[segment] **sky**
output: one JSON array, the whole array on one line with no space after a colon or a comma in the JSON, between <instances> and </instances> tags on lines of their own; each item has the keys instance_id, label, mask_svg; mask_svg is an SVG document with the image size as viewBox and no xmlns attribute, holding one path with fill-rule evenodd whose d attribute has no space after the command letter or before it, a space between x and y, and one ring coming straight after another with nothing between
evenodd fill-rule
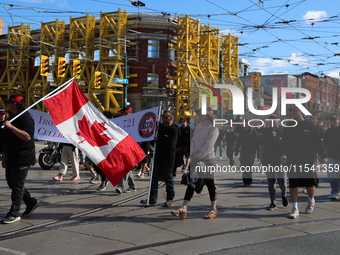
<instances>
[{"instance_id":1,"label":"sky","mask_svg":"<svg viewBox=\"0 0 340 255\"><path fill-rule=\"evenodd\" d=\"M211 24L212 27L219 28L225 34L231 34L239 37L239 59L244 59L250 64L251 72L259 72L263 75L270 74L297 74L308 72L319 76L328 75L340 79L340 0L262 0L262 3L258 0L142 0L146 7L137 7L132 5L131 0L26 0L6 1L0 0L0 17L5 20L5 34L9 25L31 24L31 29L39 29L41 21L53 21L57 18L69 23L70 16L81 17L88 13L100 18L100 11L113 12L120 8L134 14L141 12L160 15L164 12L175 17L188 14L192 19L199 19L202 25Z\"/></svg>"}]
</instances>

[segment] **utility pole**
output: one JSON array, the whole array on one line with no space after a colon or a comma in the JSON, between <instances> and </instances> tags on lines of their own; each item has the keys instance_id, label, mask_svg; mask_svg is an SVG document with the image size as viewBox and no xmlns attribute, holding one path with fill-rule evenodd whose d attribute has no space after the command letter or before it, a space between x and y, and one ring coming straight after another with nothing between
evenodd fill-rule
<instances>
[{"instance_id":1,"label":"utility pole","mask_svg":"<svg viewBox=\"0 0 340 255\"><path fill-rule=\"evenodd\" d=\"M123 56L124 60L124 77L122 78L127 79L127 60L126 43L126 36L124 39L124 52ZM123 84L123 107L126 107L127 105L127 84Z\"/></svg>"},{"instance_id":2,"label":"utility pole","mask_svg":"<svg viewBox=\"0 0 340 255\"><path fill-rule=\"evenodd\" d=\"M223 84L223 55L222 46L220 46L219 63L219 83L222 84ZM219 89L220 95L220 96L222 104L220 106L220 116L222 120L223 118L223 89L221 88Z\"/></svg>"},{"instance_id":3,"label":"utility pole","mask_svg":"<svg viewBox=\"0 0 340 255\"><path fill-rule=\"evenodd\" d=\"M246 81L246 77L248 73L247 66L245 62L244 67L244 108L246 113L247 111L247 92Z\"/></svg>"}]
</instances>

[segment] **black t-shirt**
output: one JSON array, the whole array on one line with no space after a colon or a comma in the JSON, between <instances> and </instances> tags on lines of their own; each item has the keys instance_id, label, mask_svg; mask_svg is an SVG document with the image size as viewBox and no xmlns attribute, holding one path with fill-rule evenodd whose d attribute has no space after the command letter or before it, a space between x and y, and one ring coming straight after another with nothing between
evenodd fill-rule
<instances>
[{"instance_id":1,"label":"black t-shirt","mask_svg":"<svg viewBox=\"0 0 340 255\"><path fill-rule=\"evenodd\" d=\"M274 137L273 133L274 131L271 127L264 131L261 137L260 138L260 143L263 147L262 158L262 163L265 165L269 164L272 165L280 165L280 158L282 155L283 151L282 144L283 128L281 127L275 131L276 135Z\"/></svg>"},{"instance_id":2,"label":"black t-shirt","mask_svg":"<svg viewBox=\"0 0 340 255\"><path fill-rule=\"evenodd\" d=\"M181 148L186 147L190 147L190 138L191 128L188 126L185 127L181 126L180 129L181 144Z\"/></svg>"},{"instance_id":3,"label":"black t-shirt","mask_svg":"<svg viewBox=\"0 0 340 255\"><path fill-rule=\"evenodd\" d=\"M0 125L0 154L2 154L4 150L5 134L5 130L6 129L2 128L1 127L2 126L4 122L2 121L1 120Z\"/></svg>"},{"instance_id":4,"label":"black t-shirt","mask_svg":"<svg viewBox=\"0 0 340 255\"><path fill-rule=\"evenodd\" d=\"M29 166L35 164L35 153L34 132L35 128L34 125L34 121L29 113L26 112L10 123L14 126L21 130L25 131L30 135L31 139L30 141L24 141L22 140L10 130L5 128L5 143L6 163L11 165L22 166ZM17 115L10 114L8 121L12 119Z\"/></svg>"},{"instance_id":5,"label":"black t-shirt","mask_svg":"<svg viewBox=\"0 0 340 255\"><path fill-rule=\"evenodd\" d=\"M329 127L325 132L323 141L326 148L327 154L327 156L332 158L336 160L339 160L340 158L340 127L338 127L334 128L333 125L330 129Z\"/></svg>"},{"instance_id":6,"label":"black t-shirt","mask_svg":"<svg viewBox=\"0 0 340 255\"><path fill-rule=\"evenodd\" d=\"M300 121L295 127L285 127L282 140L283 142L283 155L287 155L287 164L314 164L316 160L316 154L318 153L322 158L326 157L325 149L320 137L320 134L317 129L316 125L312 122L308 120Z\"/></svg>"},{"instance_id":7,"label":"black t-shirt","mask_svg":"<svg viewBox=\"0 0 340 255\"><path fill-rule=\"evenodd\" d=\"M237 141L237 134L233 131L229 132L226 132L225 137L226 135L225 141L226 139L227 147L233 147L235 142Z\"/></svg>"},{"instance_id":8,"label":"black t-shirt","mask_svg":"<svg viewBox=\"0 0 340 255\"><path fill-rule=\"evenodd\" d=\"M173 165L174 163L176 153L176 149L178 137L178 130L175 126L175 124L171 125L171 126L167 127L163 125L160 125L157 136L158 140L156 142L156 151L155 160L162 163L162 164Z\"/></svg>"}]
</instances>

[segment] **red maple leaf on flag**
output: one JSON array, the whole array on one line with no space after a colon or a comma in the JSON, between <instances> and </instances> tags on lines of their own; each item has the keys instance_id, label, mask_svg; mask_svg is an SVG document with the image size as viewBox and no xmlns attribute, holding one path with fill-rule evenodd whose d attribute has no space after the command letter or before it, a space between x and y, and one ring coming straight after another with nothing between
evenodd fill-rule
<instances>
[{"instance_id":1,"label":"red maple leaf on flag","mask_svg":"<svg viewBox=\"0 0 340 255\"><path fill-rule=\"evenodd\" d=\"M98 147L103 146L108 144L107 142L113 138L108 137L108 134L102 134L103 131L107 130L107 128L105 128L105 122L101 123L99 123L96 121L93 123L91 127L90 126L88 121L85 115L81 121L78 121L79 131L80 132L76 133L77 135L83 137L84 139L81 143L85 141L86 140L90 145L94 147L96 146Z\"/></svg>"}]
</instances>

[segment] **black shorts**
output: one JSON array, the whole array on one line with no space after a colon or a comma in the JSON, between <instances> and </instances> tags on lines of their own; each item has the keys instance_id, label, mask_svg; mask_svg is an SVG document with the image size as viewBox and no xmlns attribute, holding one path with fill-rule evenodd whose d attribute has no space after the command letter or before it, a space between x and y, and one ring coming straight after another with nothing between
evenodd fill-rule
<instances>
[{"instance_id":1,"label":"black shorts","mask_svg":"<svg viewBox=\"0 0 340 255\"><path fill-rule=\"evenodd\" d=\"M289 188L307 187L318 186L318 179L316 178L289 178Z\"/></svg>"},{"instance_id":2,"label":"black shorts","mask_svg":"<svg viewBox=\"0 0 340 255\"><path fill-rule=\"evenodd\" d=\"M190 147L182 147L181 150L182 154L187 158L190 158Z\"/></svg>"}]
</instances>

